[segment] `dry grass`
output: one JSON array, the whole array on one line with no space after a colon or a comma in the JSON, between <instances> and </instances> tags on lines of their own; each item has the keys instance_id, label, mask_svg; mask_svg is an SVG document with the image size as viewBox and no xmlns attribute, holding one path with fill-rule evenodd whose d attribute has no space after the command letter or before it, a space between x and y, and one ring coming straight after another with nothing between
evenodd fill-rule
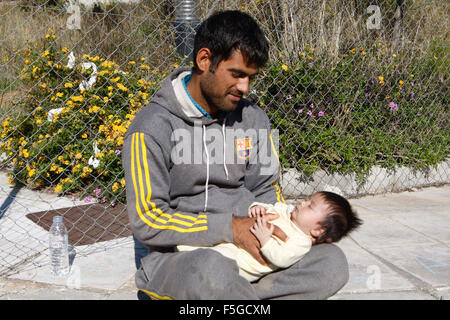
<instances>
[{"instance_id":1,"label":"dry grass","mask_svg":"<svg viewBox=\"0 0 450 320\"><path fill-rule=\"evenodd\" d=\"M14 90L16 85L9 85L15 79L23 66L22 60L16 53L49 32L57 35L56 44L69 48L78 56L85 54L96 55L115 61L120 65L126 65L129 61L146 57L149 64L154 68L176 61L173 28L169 19L173 17L173 8L168 1L143 0L140 4L122 4L102 6L101 12L94 12L90 9L81 9L81 30L69 30L66 25L69 14L61 7L45 7L30 6L20 7L20 3L30 4L30 1L0 2L0 89L4 91ZM379 2L383 20L379 30L367 30L366 22L370 15L366 11L366 1L335 0L331 1L321 0L288 1L278 0L234 0L222 1L204 0L197 9L200 19L213 11L231 8L245 10L255 17L264 28L271 43L271 60L295 61L298 57L299 52L303 52L308 48L314 48L316 56L320 57L324 66L336 61L338 57L353 47L367 47L376 42L389 43L394 40L395 12L395 0L374 1L370 4ZM432 45L438 43L444 48L448 48L448 25L442 21L448 21L449 4L444 0L407 0L402 25L399 47L390 46L391 50L417 60L426 55Z\"/></svg>"}]
</instances>

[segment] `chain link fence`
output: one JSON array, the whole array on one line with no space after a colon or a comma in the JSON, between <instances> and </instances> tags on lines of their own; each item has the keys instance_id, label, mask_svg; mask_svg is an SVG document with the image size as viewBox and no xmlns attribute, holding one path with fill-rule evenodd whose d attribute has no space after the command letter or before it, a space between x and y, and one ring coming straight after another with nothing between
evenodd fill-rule
<instances>
[{"instance_id":1,"label":"chain link fence","mask_svg":"<svg viewBox=\"0 0 450 320\"><path fill-rule=\"evenodd\" d=\"M217 10L236 9L248 12L261 24L270 43L270 60L253 84L248 98L265 109L278 133L279 153L283 173L281 187L286 198L301 198L319 189L339 192L347 196L395 191L449 181L448 48L448 2L431 0L336 0L332 1L240 0L153 1L147 0L100 1L80 0L26 0L20 1L0 1L0 116L1 120L0 223L0 277L48 263L48 231L53 215L63 215L69 231L69 241L80 256L131 242L125 204L125 185L120 159L123 135L138 110L151 100L161 81L174 68L189 63L189 40L199 22Z\"/></svg>"}]
</instances>

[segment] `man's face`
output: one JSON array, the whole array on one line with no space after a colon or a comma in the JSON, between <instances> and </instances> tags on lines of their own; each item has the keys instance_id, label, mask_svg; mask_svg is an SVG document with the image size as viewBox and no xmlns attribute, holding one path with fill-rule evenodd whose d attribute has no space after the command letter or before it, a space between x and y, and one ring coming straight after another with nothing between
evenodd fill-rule
<instances>
[{"instance_id":1,"label":"man's face","mask_svg":"<svg viewBox=\"0 0 450 320\"><path fill-rule=\"evenodd\" d=\"M291 219L304 233L308 235L317 236L322 232L322 228L321 223L325 218L327 214L328 208L328 204L326 204L322 195L317 193L316 193L306 200L299 202L291 214Z\"/></svg>"},{"instance_id":2,"label":"man's face","mask_svg":"<svg viewBox=\"0 0 450 320\"><path fill-rule=\"evenodd\" d=\"M244 58L239 50L235 50L229 59L220 62L213 72L209 70L204 73L200 80L200 88L201 92L211 109L211 113L215 113L218 111L223 111L228 112L232 111L236 108L241 97L248 92L250 83L259 71L259 68L255 65L246 65Z\"/></svg>"}]
</instances>

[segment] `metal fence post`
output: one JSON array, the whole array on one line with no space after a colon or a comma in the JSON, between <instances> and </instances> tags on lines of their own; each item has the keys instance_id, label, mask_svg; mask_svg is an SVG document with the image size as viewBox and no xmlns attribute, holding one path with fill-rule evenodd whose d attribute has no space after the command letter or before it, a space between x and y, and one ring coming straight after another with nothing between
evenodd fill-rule
<instances>
[{"instance_id":1,"label":"metal fence post","mask_svg":"<svg viewBox=\"0 0 450 320\"><path fill-rule=\"evenodd\" d=\"M175 18L174 23L176 34L176 48L179 55L186 60L187 63L193 59L192 54L194 45L195 31L200 22L195 12L196 4L194 0L178 0L175 9Z\"/></svg>"}]
</instances>

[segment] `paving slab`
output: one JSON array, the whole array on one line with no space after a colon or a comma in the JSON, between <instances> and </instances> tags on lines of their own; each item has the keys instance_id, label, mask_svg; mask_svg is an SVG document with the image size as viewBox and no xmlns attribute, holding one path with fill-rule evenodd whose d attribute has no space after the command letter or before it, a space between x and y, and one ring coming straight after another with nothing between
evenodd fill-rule
<instances>
[{"instance_id":1,"label":"paving slab","mask_svg":"<svg viewBox=\"0 0 450 320\"><path fill-rule=\"evenodd\" d=\"M66 277L56 277L52 274L47 255L43 255L31 263L23 265L23 271L11 276L10 279L16 279L32 281L64 286L77 289L88 289L117 290L135 276L134 275L136 268L134 258L134 244L130 236L127 243L123 242L121 246L112 247L100 252L96 252L86 255L75 255L70 270L70 274Z\"/></svg>"},{"instance_id":2,"label":"paving slab","mask_svg":"<svg viewBox=\"0 0 450 320\"><path fill-rule=\"evenodd\" d=\"M352 237L358 244L367 249L386 248L390 248L396 246L400 247L426 244L424 245L432 246L440 243L426 235L408 227L402 224L398 223L390 217L386 217L382 215L368 215L363 212L365 211L359 210L360 216L363 221L362 225L359 229L352 233Z\"/></svg>"},{"instance_id":3,"label":"paving slab","mask_svg":"<svg viewBox=\"0 0 450 320\"><path fill-rule=\"evenodd\" d=\"M382 292L384 291L376 292L352 293L341 293L330 298L329 300L438 300L434 296L426 292L420 291L410 290L412 291L392 291Z\"/></svg>"},{"instance_id":4,"label":"paving slab","mask_svg":"<svg viewBox=\"0 0 450 320\"><path fill-rule=\"evenodd\" d=\"M405 272L409 273L413 277L415 277L431 287L442 287L450 285L450 248L442 245L435 245L430 247L426 245L412 246L405 245L404 247L397 247L373 249L372 252L388 261Z\"/></svg>"},{"instance_id":5,"label":"paving slab","mask_svg":"<svg viewBox=\"0 0 450 320\"><path fill-rule=\"evenodd\" d=\"M369 292L374 290L378 291L401 290L412 290L416 288L408 279L400 275L378 259L369 252L363 249L355 243L355 241L350 238L345 238L336 244L344 251L349 265L349 280L345 286L340 291L340 293L360 293Z\"/></svg>"}]
</instances>

